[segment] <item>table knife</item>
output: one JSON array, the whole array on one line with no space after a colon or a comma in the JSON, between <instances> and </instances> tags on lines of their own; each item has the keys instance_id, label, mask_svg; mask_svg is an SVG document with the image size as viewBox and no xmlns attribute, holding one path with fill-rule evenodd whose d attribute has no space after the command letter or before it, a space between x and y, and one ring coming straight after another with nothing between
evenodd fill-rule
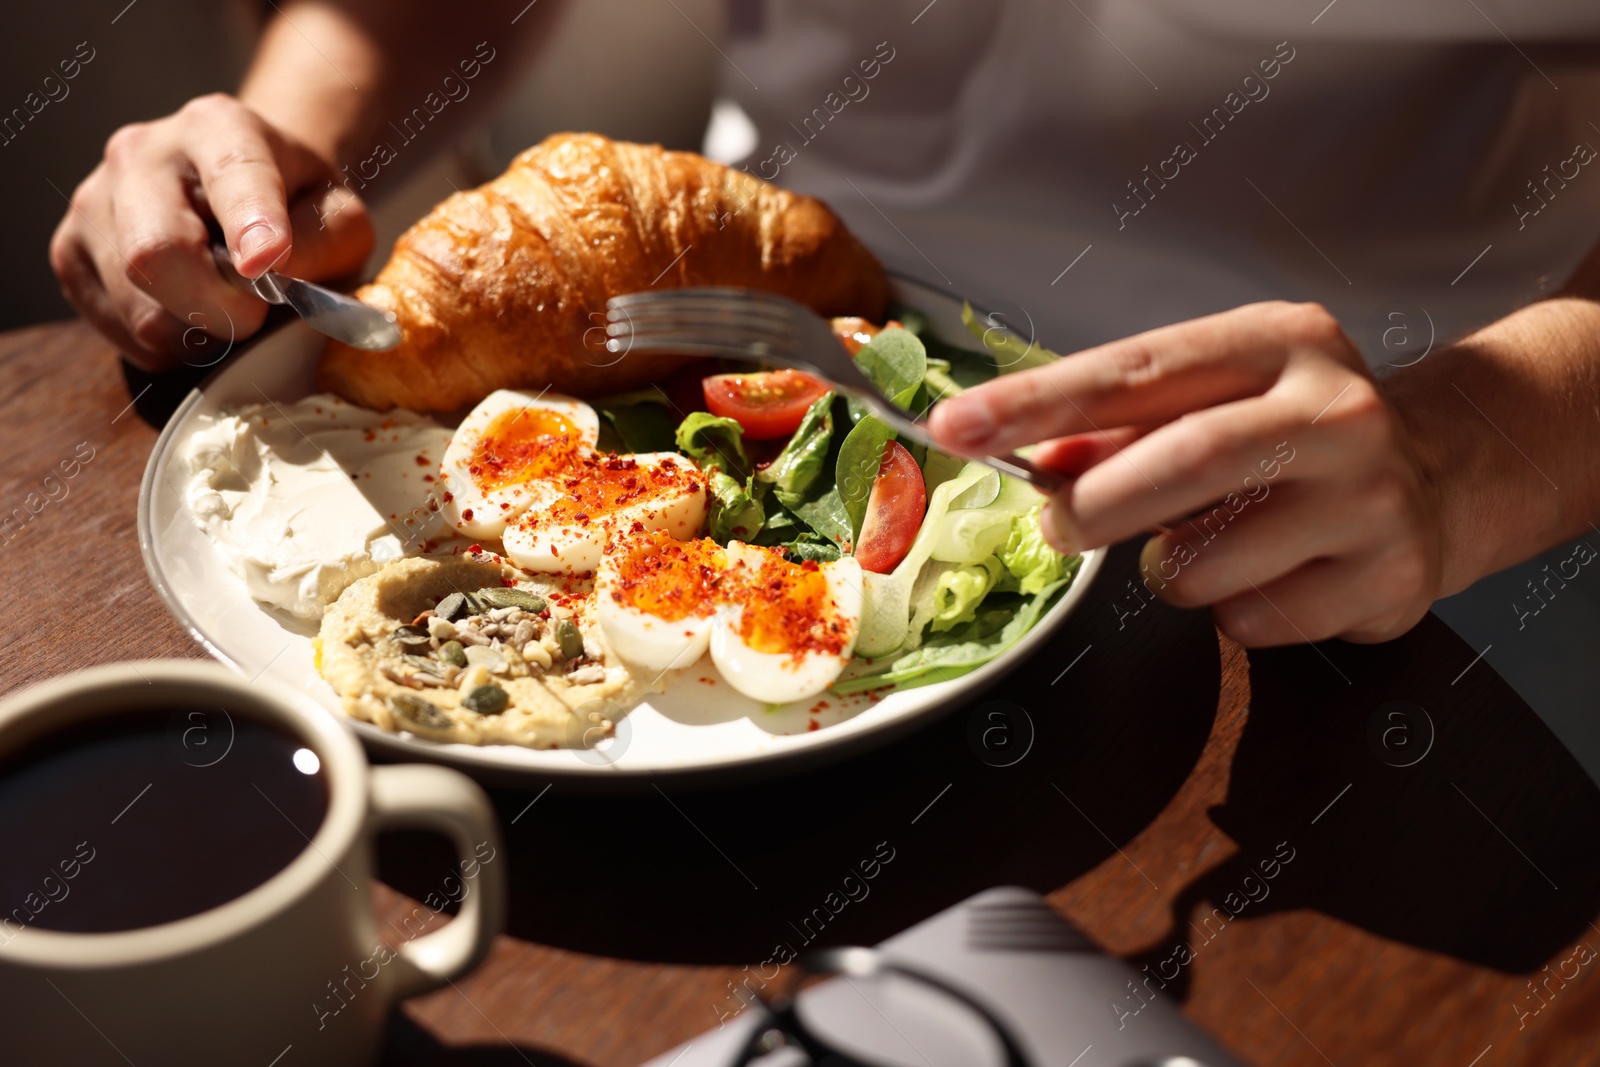
<instances>
[{"instance_id":1,"label":"table knife","mask_svg":"<svg viewBox=\"0 0 1600 1067\"><path fill-rule=\"evenodd\" d=\"M270 270L254 281L237 273L225 244L212 244L213 257L222 276L232 284L272 304L288 304L314 330L356 348L383 351L398 347L402 332L394 314L371 307L348 295Z\"/></svg>"}]
</instances>

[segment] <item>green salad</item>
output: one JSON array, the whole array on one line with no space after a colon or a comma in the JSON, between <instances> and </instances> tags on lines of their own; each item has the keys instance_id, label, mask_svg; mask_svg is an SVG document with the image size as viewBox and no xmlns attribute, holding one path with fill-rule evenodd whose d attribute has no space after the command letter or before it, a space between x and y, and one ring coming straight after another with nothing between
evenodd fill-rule
<instances>
[{"instance_id":1,"label":"green salad","mask_svg":"<svg viewBox=\"0 0 1600 1067\"><path fill-rule=\"evenodd\" d=\"M863 608L852 663L831 689L838 694L917 686L956 678L993 660L1023 637L1072 582L1082 559L1052 550L1040 532L1041 495L1027 483L986 466L905 442L854 398L797 371L713 375L703 380L707 410L688 411L659 385L593 402L602 419L601 447L637 452L679 451L711 474L707 534L722 544L735 541L780 548L792 559L822 562L853 554L863 570ZM904 410L922 413L934 403L998 375L1040 365L1059 356L981 323L967 306L962 319L982 350L954 346L931 335L920 312L898 306L883 330L867 327L855 359L883 394Z\"/></svg>"}]
</instances>

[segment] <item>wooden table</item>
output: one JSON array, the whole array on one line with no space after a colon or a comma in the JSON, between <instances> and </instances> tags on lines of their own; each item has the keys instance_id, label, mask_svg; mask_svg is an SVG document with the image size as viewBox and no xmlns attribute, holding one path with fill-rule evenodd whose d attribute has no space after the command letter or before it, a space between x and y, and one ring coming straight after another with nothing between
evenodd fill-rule
<instances>
[{"instance_id":1,"label":"wooden table","mask_svg":"<svg viewBox=\"0 0 1600 1067\"><path fill-rule=\"evenodd\" d=\"M1131 593L1132 552L1118 549L1086 602L1053 642L985 698L1022 708L1036 733L1030 750L1010 767L972 742L970 724L996 705L960 710L905 740L830 768L735 789L608 797L497 791L512 887L510 932L469 980L407 1004L393 1021L388 1063L635 1065L712 1026L741 965L760 961L881 842L894 854L866 898L842 909L826 930L838 942L873 943L992 884L1030 885L1109 951L1167 974L1176 945L1187 940L1194 958L1167 987L1193 1019L1254 1065L1442 1064L1453 1067L1600 1062L1600 978L1584 945L1600 946L1600 793L1529 708L1435 617L1387 646L1337 644L1247 654L1218 636L1205 614L1145 604ZM0 529L0 558L8 594L0 691L91 664L135 657L201 655L169 617L146 578L135 536L138 481L160 424L194 377L153 382L127 370L85 326L65 323L0 335L0 415L8 459L0 474L0 513L38 513ZM382 846L383 906L398 915L437 885L450 860L427 838L393 837ZM94 451L68 481L45 477L86 448ZM1293 855L1270 882L1248 877L1274 855Z\"/></svg>"}]
</instances>

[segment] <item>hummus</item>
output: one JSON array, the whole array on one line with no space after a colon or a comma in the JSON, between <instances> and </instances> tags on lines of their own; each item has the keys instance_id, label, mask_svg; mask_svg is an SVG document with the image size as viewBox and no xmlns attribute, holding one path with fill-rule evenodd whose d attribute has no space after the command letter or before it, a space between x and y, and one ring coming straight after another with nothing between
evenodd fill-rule
<instances>
[{"instance_id":1,"label":"hummus","mask_svg":"<svg viewBox=\"0 0 1600 1067\"><path fill-rule=\"evenodd\" d=\"M391 731L404 731L432 740L473 744L508 743L540 748L587 747L612 734L617 720L652 689L638 682L607 643L595 620L591 581L548 575L528 575L491 553L473 552L451 557L404 558L384 565L377 573L353 582L326 611L317 640L317 664L349 715Z\"/></svg>"},{"instance_id":2,"label":"hummus","mask_svg":"<svg viewBox=\"0 0 1600 1067\"><path fill-rule=\"evenodd\" d=\"M316 620L349 583L378 571L385 562L437 548L437 539L454 532L440 520L434 488L437 469L453 431L407 410L378 413L359 408L327 393L293 403L252 405L230 414L202 418L184 453L189 476L186 499L193 516L258 602L302 619Z\"/></svg>"}]
</instances>

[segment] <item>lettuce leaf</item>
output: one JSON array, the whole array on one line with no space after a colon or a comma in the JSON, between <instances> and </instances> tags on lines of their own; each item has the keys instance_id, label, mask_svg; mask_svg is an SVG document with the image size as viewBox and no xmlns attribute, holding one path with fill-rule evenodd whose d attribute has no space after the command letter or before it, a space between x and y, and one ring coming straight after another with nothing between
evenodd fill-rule
<instances>
[{"instance_id":1,"label":"lettuce leaf","mask_svg":"<svg viewBox=\"0 0 1600 1067\"><path fill-rule=\"evenodd\" d=\"M750 466L742 439L742 429L735 419L717 416L705 411L696 411L689 414L678 426L675 435L675 443L678 450L696 461L701 468L707 470L715 469L740 480L750 477Z\"/></svg>"},{"instance_id":2,"label":"lettuce leaf","mask_svg":"<svg viewBox=\"0 0 1600 1067\"><path fill-rule=\"evenodd\" d=\"M990 472L981 480L952 501L948 517L930 535L933 542L929 552L929 558L944 562L976 564L995 554L1011 536L1015 519L1040 506L1041 498L1037 490L1016 477ZM976 491L989 489L987 496L975 496Z\"/></svg>"},{"instance_id":3,"label":"lettuce leaf","mask_svg":"<svg viewBox=\"0 0 1600 1067\"><path fill-rule=\"evenodd\" d=\"M708 531L722 545L733 539L749 541L761 531L765 521L764 509L758 494L742 440L742 430L735 420L702 412L693 412L678 426L674 438L677 448L709 474Z\"/></svg>"},{"instance_id":4,"label":"lettuce leaf","mask_svg":"<svg viewBox=\"0 0 1600 1067\"><path fill-rule=\"evenodd\" d=\"M983 478L992 469L978 463L968 462L957 475L945 481L930 493L921 530L902 562L889 574L863 573L863 614L856 644L856 655L876 658L894 651L906 643L912 610L911 597L912 589L933 548L937 531L946 518L953 499Z\"/></svg>"},{"instance_id":5,"label":"lettuce leaf","mask_svg":"<svg viewBox=\"0 0 1600 1067\"><path fill-rule=\"evenodd\" d=\"M913 651L875 663L836 682L831 690L841 695L889 687L908 688L949 680L970 672L995 659L1018 642L1034 625L1071 581L1080 557L1072 557L1069 573L1029 597L1001 594L1010 602L989 607L990 596L975 618L931 639Z\"/></svg>"},{"instance_id":6,"label":"lettuce leaf","mask_svg":"<svg viewBox=\"0 0 1600 1067\"><path fill-rule=\"evenodd\" d=\"M969 304L963 303L962 321L971 335L975 337L994 358L998 375L1002 375L1037 368L1061 358L1059 354L1044 348L1031 339L1025 341L1012 332L994 315L987 316L987 321L980 321Z\"/></svg>"},{"instance_id":7,"label":"lettuce leaf","mask_svg":"<svg viewBox=\"0 0 1600 1067\"><path fill-rule=\"evenodd\" d=\"M934 633L946 632L976 619L978 607L1006 571L998 558L992 556L977 564L942 564L936 568L925 567L923 577L933 575L927 597L928 615L925 625ZM912 626L918 627L917 611L913 612ZM913 599L920 607L922 600L914 594Z\"/></svg>"},{"instance_id":8,"label":"lettuce leaf","mask_svg":"<svg viewBox=\"0 0 1600 1067\"><path fill-rule=\"evenodd\" d=\"M710 487L711 497L708 508L708 533L720 544L726 544L731 540L749 542L760 532L765 522L764 509L751 480L742 483L718 468L710 472Z\"/></svg>"},{"instance_id":9,"label":"lettuce leaf","mask_svg":"<svg viewBox=\"0 0 1600 1067\"><path fill-rule=\"evenodd\" d=\"M1007 541L999 550L996 557L1016 583L1017 591L1025 595L1035 594L1061 577L1067 571L1068 559L1045 542L1039 520L1041 507L1037 505L1028 512L1013 521Z\"/></svg>"}]
</instances>

